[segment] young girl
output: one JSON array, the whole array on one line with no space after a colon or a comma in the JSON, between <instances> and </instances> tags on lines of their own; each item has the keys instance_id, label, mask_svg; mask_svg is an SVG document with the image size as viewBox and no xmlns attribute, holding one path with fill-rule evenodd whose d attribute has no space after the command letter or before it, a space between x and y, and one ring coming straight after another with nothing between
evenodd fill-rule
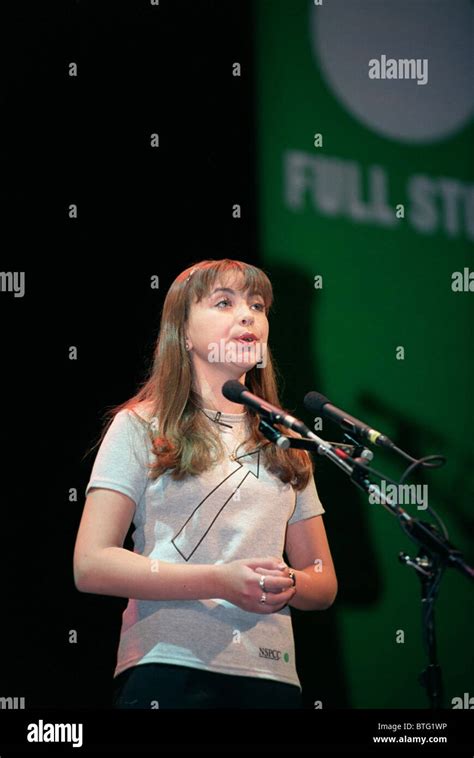
<instances>
[{"instance_id":1,"label":"young girl","mask_svg":"<svg viewBox=\"0 0 474 758\"><path fill-rule=\"evenodd\" d=\"M281 408L269 344L268 314L273 300L272 286L264 271L247 263L227 259L201 261L178 275L166 295L150 378L132 399L114 409L94 463L74 552L74 577L78 591L130 598L123 617L115 674L113 708L301 708L301 685L297 674L290 608L321 611L333 604L337 591L337 581L322 517L324 511L313 480L314 461L306 451L293 448L283 450L268 440L258 429L260 417L254 410L226 399L220 390L228 379L238 380L256 395ZM134 551L125 550L122 545L133 520ZM275 427L286 435L300 437L297 433L279 425ZM285 551L290 567L281 560Z\"/></svg>"}]
</instances>

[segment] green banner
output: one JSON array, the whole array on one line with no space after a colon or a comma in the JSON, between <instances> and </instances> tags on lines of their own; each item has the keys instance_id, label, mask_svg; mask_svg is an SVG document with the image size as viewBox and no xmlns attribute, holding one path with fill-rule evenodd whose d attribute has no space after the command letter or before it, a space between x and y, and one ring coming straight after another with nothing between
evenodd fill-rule
<instances>
[{"instance_id":1,"label":"green banner","mask_svg":"<svg viewBox=\"0 0 474 758\"><path fill-rule=\"evenodd\" d=\"M415 458L440 453L448 458L446 466L409 478L446 523L450 538L472 563L474 482L472 333L474 301L474 224L472 67L469 34L474 6L468 0L391 2L363 0L258 0L255 23L257 134L261 243L263 262L276 276L277 310L273 318L278 327L270 338L284 373L287 401L326 440L331 426L309 417L303 406L304 393L312 389L325 393L331 402L386 433ZM397 560L400 550L416 557L417 549L382 505L370 503L353 485L344 483L344 503L331 494L345 474L317 460L317 467L324 471L325 515L339 578L339 597L330 613L338 643L330 653L340 656L341 707L427 708L427 695L415 679L428 662L421 638L420 587L415 571ZM439 659L443 669L446 708L461 707L474 695L472 652L473 606L472 583L450 568L442 580L436 611ZM398 481L404 462L377 449L372 465ZM414 516L433 522L423 499L403 505ZM319 640L314 640L315 666L332 667ZM314 628L324 636L322 620Z\"/></svg>"}]
</instances>

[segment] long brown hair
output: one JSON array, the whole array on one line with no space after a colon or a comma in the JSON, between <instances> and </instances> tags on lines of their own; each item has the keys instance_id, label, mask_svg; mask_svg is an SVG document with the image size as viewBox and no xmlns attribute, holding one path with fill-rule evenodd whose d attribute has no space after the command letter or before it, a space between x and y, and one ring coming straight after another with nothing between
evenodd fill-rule
<instances>
[{"instance_id":1,"label":"long brown hair","mask_svg":"<svg viewBox=\"0 0 474 758\"><path fill-rule=\"evenodd\" d=\"M185 327L192 303L197 302L210 293L215 282L230 272L243 275L242 289L262 294L267 315L273 305L273 290L270 280L263 270L248 263L230 259L199 261L180 273L170 287L164 300L159 333L154 350L153 363L148 376L136 394L124 403L112 407L107 413L110 417L98 442L102 439L116 414L123 409L129 409L145 427L151 441L155 459L150 468L150 478L154 480L168 470L173 480L181 480L187 475L197 475L207 471L224 452L216 425L206 419L206 414L200 412L200 398L193 386L192 362L185 345ZM297 491L306 486L314 470L314 462L306 450L291 448L284 450L271 443L262 447L263 465L284 483L290 482ZM245 386L254 394L277 406L282 407L278 396L276 371L269 346L267 346L265 365L261 367L254 366L246 372ZM254 410L246 407L248 435L242 444L248 451L268 440L258 428L260 419ZM289 436L301 437L295 432L276 423L275 428ZM136 407L139 403L147 405L146 419L137 412ZM149 422L155 416L158 424L153 427Z\"/></svg>"}]
</instances>

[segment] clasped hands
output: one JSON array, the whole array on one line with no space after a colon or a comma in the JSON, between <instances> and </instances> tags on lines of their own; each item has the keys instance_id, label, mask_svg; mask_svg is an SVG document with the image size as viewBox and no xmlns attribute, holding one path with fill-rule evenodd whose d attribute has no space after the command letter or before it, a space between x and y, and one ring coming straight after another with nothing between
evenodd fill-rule
<instances>
[{"instance_id":1,"label":"clasped hands","mask_svg":"<svg viewBox=\"0 0 474 758\"><path fill-rule=\"evenodd\" d=\"M281 560L275 559L275 566L273 569L260 567L254 569L255 572L265 577L264 587L264 591L277 594L285 591L290 587L295 587L295 593L296 591L296 578L295 571L288 566ZM282 583L282 579L285 579L284 583ZM277 579L273 579L273 577L277 577Z\"/></svg>"}]
</instances>

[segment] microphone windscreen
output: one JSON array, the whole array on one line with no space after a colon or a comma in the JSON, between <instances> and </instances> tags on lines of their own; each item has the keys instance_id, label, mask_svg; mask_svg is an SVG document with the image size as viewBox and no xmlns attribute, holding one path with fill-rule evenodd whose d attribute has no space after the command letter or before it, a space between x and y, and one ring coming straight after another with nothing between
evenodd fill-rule
<instances>
[{"instance_id":1,"label":"microphone windscreen","mask_svg":"<svg viewBox=\"0 0 474 758\"><path fill-rule=\"evenodd\" d=\"M312 413L320 413L322 410L324 405L330 402L327 397L326 397L320 393L313 391L307 393L304 399L304 405L307 410Z\"/></svg>"},{"instance_id":2,"label":"microphone windscreen","mask_svg":"<svg viewBox=\"0 0 474 758\"><path fill-rule=\"evenodd\" d=\"M247 387L237 380L227 380L222 386L221 390L224 397L229 400L233 402L239 402L242 392L246 391Z\"/></svg>"}]
</instances>

